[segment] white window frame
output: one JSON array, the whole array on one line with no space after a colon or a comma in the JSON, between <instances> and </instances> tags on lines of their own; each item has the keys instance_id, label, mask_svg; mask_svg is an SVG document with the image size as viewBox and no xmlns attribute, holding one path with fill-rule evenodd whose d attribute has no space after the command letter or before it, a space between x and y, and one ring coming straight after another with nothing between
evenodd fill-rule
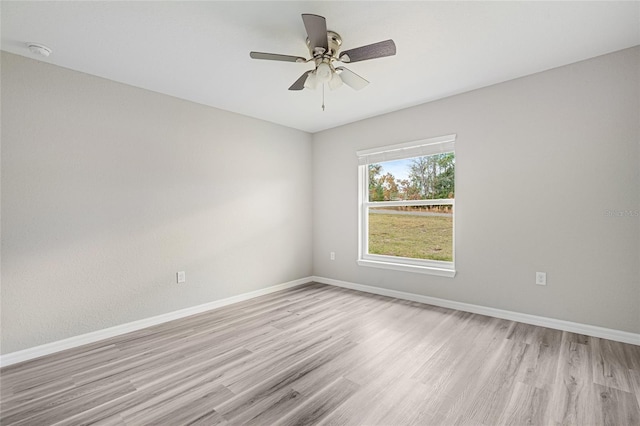
<instances>
[{"instance_id":1,"label":"white window frame","mask_svg":"<svg viewBox=\"0 0 640 426\"><path fill-rule=\"evenodd\" d=\"M362 266L428 274L447 277L454 277L456 273L455 264L455 199L439 199L392 201L369 201L368 165L380 162L425 156L448 152L455 152L454 142L456 138L455 134L449 135L359 151L356 152L359 162L358 181L358 194L359 222L358 226L359 244L357 264ZM453 261L449 262L374 254L368 253L368 220L370 207L422 206L439 205L452 205L453 211Z\"/></svg>"}]
</instances>

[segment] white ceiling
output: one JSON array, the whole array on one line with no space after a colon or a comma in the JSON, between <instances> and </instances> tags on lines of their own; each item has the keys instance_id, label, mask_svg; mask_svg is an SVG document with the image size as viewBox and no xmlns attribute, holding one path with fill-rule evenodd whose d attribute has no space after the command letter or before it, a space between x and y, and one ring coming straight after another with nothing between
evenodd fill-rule
<instances>
[{"instance_id":1,"label":"white ceiling","mask_svg":"<svg viewBox=\"0 0 640 426\"><path fill-rule=\"evenodd\" d=\"M75 2L52 2L2 1L0 7L3 50L139 87L258 118L309 132L314 132L563 65L640 44L640 2L386 2L358 1L274 2L270 1L130 2L93 1ZM344 50L392 38L398 47L396 56L349 64L348 68L368 79L372 84L357 92L346 86L334 91L326 90L326 112L321 110L321 90L287 91L288 86L313 65L249 59L252 50L308 57L301 13L312 13L326 16L328 28L342 35ZM28 51L24 42L41 42L54 50L49 58L36 57Z\"/></svg>"}]
</instances>

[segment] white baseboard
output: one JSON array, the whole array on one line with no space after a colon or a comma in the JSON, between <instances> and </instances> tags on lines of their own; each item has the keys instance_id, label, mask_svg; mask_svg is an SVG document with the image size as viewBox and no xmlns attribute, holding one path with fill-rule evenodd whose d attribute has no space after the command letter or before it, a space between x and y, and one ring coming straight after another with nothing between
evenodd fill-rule
<instances>
[{"instance_id":1,"label":"white baseboard","mask_svg":"<svg viewBox=\"0 0 640 426\"><path fill-rule=\"evenodd\" d=\"M395 298L407 300L473 313L539 326L586 335L640 346L640 334L633 333L590 325L504 310L459 302L389 289L359 284L322 277L314 276L313 281L321 283L356 290Z\"/></svg>"},{"instance_id":2,"label":"white baseboard","mask_svg":"<svg viewBox=\"0 0 640 426\"><path fill-rule=\"evenodd\" d=\"M164 314L80 335L30 348L0 356L0 366L3 367L57 352L95 342L177 319L186 317L257 297L304 284L312 281L312 277L308 277L272 286L262 289L203 304Z\"/></svg>"},{"instance_id":3,"label":"white baseboard","mask_svg":"<svg viewBox=\"0 0 640 426\"><path fill-rule=\"evenodd\" d=\"M186 317L282 290L298 286L313 281L320 283L401 299L473 313L571 332L640 346L640 334L633 333L584 324L521 313L448 300L416 294L315 276L311 276L284 283L247 293L144 319L53 342L0 356L0 366L4 367L53 353L95 342L177 319Z\"/></svg>"}]
</instances>

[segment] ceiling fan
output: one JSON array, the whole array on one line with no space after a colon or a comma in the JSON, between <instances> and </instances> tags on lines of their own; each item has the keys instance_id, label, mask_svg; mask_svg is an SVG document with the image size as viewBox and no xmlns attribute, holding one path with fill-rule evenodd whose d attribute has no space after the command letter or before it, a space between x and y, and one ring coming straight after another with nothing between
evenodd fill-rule
<instances>
[{"instance_id":1,"label":"ceiling fan","mask_svg":"<svg viewBox=\"0 0 640 426\"><path fill-rule=\"evenodd\" d=\"M360 90L370 83L367 80L342 66L335 66L334 62L350 63L377 58L395 55L397 49L392 39L340 52L342 38L335 32L327 30L326 21L324 17L312 14L302 14L302 19L308 36L306 41L311 57L307 59L303 57L250 51L250 57L254 59L283 61L290 62L305 63L313 61L315 65L315 69L307 71L290 86L289 90L315 89L317 85L327 83L331 90L338 88L344 83L356 90Z\"/></svg>"}]
</instances>

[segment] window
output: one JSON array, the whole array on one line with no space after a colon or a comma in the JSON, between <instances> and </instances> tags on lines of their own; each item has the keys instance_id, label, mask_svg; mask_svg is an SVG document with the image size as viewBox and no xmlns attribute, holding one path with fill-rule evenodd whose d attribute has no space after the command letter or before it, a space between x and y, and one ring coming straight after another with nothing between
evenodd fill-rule
<instances>
[{"instance_id":1,"label":"window","mask_svg":"<svg viewBox=\"0 0 640 426\"><path fill-rule=\"evenodd\" d=\"M455 153L454 148L455 134L441 137L372 149L357 152L359 163L359 265L425 273L451 277L455 276L454 236Z\"/></svg>"}]
</instances>

